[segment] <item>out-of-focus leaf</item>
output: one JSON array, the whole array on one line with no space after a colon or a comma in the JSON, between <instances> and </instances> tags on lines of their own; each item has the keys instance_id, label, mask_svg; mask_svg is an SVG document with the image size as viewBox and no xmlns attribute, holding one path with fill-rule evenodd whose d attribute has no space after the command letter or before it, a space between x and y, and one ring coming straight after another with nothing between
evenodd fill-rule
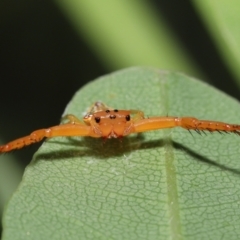
<instances>
[{"instance_id":1,"label":"out-of-focus leaf","mask_svg":"<svg viewBox=\"0 0 240 240\"><path fill-rule=\"evenodd\" d=\"M239 69L240 61L240 30L239 26L240 18L240 2L237 0L228 1L220 0L210 0L212 1L204 0L199 1L195 0L193 2L198 10L209 31L215 42L222 57L226 64L230 69L235 76L235 79L240 87L240 67Z\"/></svg>"},{"instance_id":2,"label":"out-of-focus leaf","mask_svg":"<svg viewBox=\"0 0 240 240\"><path fill-rule=\"evenodd\" d=\"M73 26L80 35L85 38L87 43L99 57L100 61L108 67L115 70L132 66L150 66L167 69L182 71L195 76L200 76L200 72L197 67L184 50L174 34L166 24L159 14L160 12L156 13L148 1L130 1L126 0L118 1L104 0L98 1L80 0L55 0L57 4L67 16Z\"/></svg>"},{"instance_id":3,"label":"out-of-focus leaf","mask_svg":"<svg viewBox=\"0 0 240 240\"><path fill-rule=\"evenodd\" d=\"M175 128L150 132L121 139L106 140L78 137L74 138L58 137L45 141L26 170L21 184L6 208L3 221L4 229L3 240L25 239L146 239L238 239L240 235L240 209L239 205L240 191L240 137L233 134L208 133L200 135L194 132L191 134L182 128ZM87 85L78 92L66 108L65 113L71 113L81 118L89 105L96 101L101 101L115 108L122 109L140 109L148 116L185 115L234 123L240 122L239 103L233 99L207 85L182 74L147 68L132 68L105 76Z\"/></svg>"}]
</instances>

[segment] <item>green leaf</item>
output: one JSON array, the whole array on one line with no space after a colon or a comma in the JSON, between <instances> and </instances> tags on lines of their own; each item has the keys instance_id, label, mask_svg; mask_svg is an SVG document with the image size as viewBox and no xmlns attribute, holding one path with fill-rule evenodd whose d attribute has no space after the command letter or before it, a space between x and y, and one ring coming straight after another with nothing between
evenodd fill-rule
<instances>
[{"instance_id":1,"label":"green leaf","mask_svg":"<svg viewBox=\"0 0 240 240\"><path fill-rule=\"evenodd\" d=\"M58 137L45 141L26 170L21 184L9 203L5 211L3 224L4 226L3 239L103 239L238 239L240 235L240 210L239 206L240 190L240 168L239 153L240 137L233 134L208 133L200 135L194 132L191 134L182 128L175 128L144 133L127 137L121 140L117 139L109 140L76 137L72 138ZM108 105L121 109L138 109L144 111L147 116L194 116L201 119L217 120L233 123L240 123L240 114L238 102L215 89L183 74L148 68L131 68L102 77L87 85L78 92L67 107L64 113L71 113L81 118L89 105L96 101L102 101Z\"/></svg>"},{"instance_id":2,"label":"green leaf","mask_svg":"<svg viewBox=\"0 0 240 240\"><path fill-rule=\"evenodd\" d=\"M224 0L205 0L197 1L193 1L200 14L216 44L221 55L226 64L235 76L235 79L240 87L240 67L239 69L240 61L240 33L239 29L240 15L240 2L237 0L232 0L227 2Z\"/></svg>"}]
</instances>

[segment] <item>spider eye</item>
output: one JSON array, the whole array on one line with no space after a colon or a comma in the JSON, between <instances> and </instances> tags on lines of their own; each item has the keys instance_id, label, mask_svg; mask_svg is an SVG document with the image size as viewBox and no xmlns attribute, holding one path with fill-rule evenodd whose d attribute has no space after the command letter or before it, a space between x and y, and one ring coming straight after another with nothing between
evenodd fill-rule
<instances>
[{"instance_id":1,"label":"spider eye","mask_svg":"<svg viewBox=\"0 0 240 240\"><path fill-rule=\"evenodd\" d=\"M127 120L125 121L130 121L130 115L126 115L125 119Z\"/></svg>"},{"instance_id":2,"label":"spider eye","mask_svg":"<svg viewBox=\"0 0 240 240\"><path fill-rule=\"evenodd\" d=\"M97 123L101 122L100 121L100 117L95 117L96 124Z\"/></svg>"},{"instance_id":3,"label":"spider eye","mask_svg":"<svg viewBox=\"0 0 240 240\"><path fill-rule=\"evenodd\" d=\"M114 109L114 112L118 112L118 110L116 109Z\"/></svg>"},{"instance_id":4,"label":"spider eye","mask_svg":"<svg viewBox=\"0 0 240 240\"><path fill-rule=\"evenodd\" d=\"M106 110L106 113L109 113L110 111L111 110Z\"/></svg>"},{"instance_id":5,"label":"spider eye","mask_svg":"<svg viewBox=\"0 0 240 240\"><path fill-rule=\"evenodd\" d=\"M116 115L110 115L110 119L115 119L116 117Z\"/></svg>"}]
</instances>

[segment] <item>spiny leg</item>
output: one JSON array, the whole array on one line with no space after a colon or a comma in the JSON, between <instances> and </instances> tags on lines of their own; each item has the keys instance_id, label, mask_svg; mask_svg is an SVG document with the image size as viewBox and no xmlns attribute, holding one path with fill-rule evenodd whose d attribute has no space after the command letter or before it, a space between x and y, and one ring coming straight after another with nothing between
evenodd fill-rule
<instances>
[{"instance_id":1,"label":"spiny leg","mask_svg":"<svg viewBox=\"0 0 240 240\"><path fill-rule=\"evenodd\" d=\"M24 147L29 145L40 141L44 138L47 138L61 136L85 136L100 137L93 132L91 127L83 124L76 124L78 125L72 124L65 124L63 125L55 126L47 129L43 129L37 130L33 132L29 135L15 140L8 143L4 145L0 146L0 153L7 152Z\"/></svg>"},{"instance_id":2,"label":"spiny leg","mask_svg":"<svg viewBox=\"0 0 240 240\"><path fill-rule=\"evenodd\" d=\"M29 145L40 141L47 135L46 130L48 129L41 129L33 132L29 135L12 141L4 145L0 146L0 153L7 152L24 147Z\"/></svg>"},{"instance_id":3,"label":"spiny leg","mask_svg":"<svg viewBox=\"0 0 240 240\"><path fill-rule=\"evenodd\" d=\"M235 133L240 135L240 125L232 124L221 122L205 120L200 120L195 118L189 117L184 117L180 118L176 117L153 117L145 119L144 119L137 121L134 123L134 127L132 132L143 132L147 131L160 129L177 127L181 127L188 130L194 130L198 132L201 131L207 131L214 132L212 131L225 132L230 132Z\"/></svg>"},{"instance_id":4,"label":"spiny leg","mask_svg":"<svg viewBox=\"0 0 240 240\"><path fill-rule=\"evenodd\" d=\"M231 124L223 122L214 121L206 120L201 120L194 118L189 117L185 117L183 118L179 118L179 126L180 126L186 129L193 130L203 131L207 131L214 132L212 131L223 132L230 132L238 134L240 134L240 125L235 124Z\"/></svg>"}]
</instances>

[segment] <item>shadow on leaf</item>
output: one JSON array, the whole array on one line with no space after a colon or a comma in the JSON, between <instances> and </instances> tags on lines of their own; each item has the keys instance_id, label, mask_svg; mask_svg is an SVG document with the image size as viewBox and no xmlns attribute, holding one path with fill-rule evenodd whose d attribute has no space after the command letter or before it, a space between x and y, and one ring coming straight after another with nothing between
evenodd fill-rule
<instances>
[{"instance_id":1,"label":"shadow on leaf","mask_svg":"<svg viewBox=\"0 0 240 240\"><path fill-rule=\"evenodd\" d=\"M183 145L177 142L173 141L172 143L174 148L181 150L185 152L189 155L194 159L198 161L200 161L211 165L217 167L222 170L225 171L229 171L235 174L240 175L240 170L229 167L221 164L217 163L217 160L213 160L206 157L198 153Z\"/></svg>"},{"instance_id":2,"label":"shadow on leaf","mask_svg":"<svg viewBox=\"0 0 240 240\"><path fill-rule=\"evenodd\" d=\"M89 156L93 157L97 159L103 160L107 159L111 157L119 157L136 150L140 151L142 150L160 148L164 146L167 142L163 140L144 141L144 137L141 133L137 135L132 137L128 137L119 139L111 139L103 140L105 139L85 138L81 138L81 140L74 138L69 138L69 143L63 142L60 143L54 140L53 144L54 143L62 144L66 145L71 146L71 149L58 151L53 151L46 153L40 153L35 157L33 164L40 160L51 161L55 160L64 159L79 158L85 156ZM240 175L240 170L236 169L217 163L217 160L214 160L202 155L183 145L177 142L172 141L173 148L183 151L194 159L211 165L217 167L222 170L231 172L235 174Z\"/></svg>"}]
</instances>

